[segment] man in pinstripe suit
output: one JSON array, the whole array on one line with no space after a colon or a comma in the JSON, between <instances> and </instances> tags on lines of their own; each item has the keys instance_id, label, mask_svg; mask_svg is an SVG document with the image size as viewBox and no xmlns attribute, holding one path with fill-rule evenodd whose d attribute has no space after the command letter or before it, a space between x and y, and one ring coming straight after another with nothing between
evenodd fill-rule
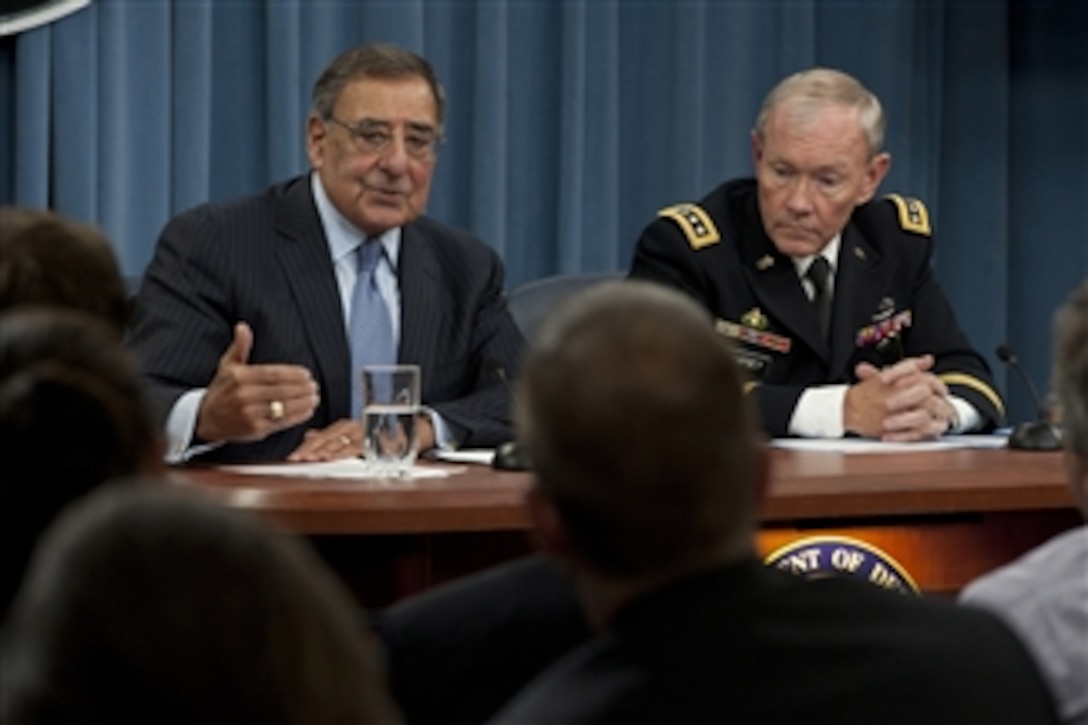
<instances>
[{"instance_id":1,"label":"man in pinstripe suit","mask_svg":"<svg viewBox=\"0 0 1088 725\"><path fill-rule=\"evenodd\" d=\"M346 51L332 62L315 84L306 145L313 171L251 197L198 207L175 218L164 229L140 290L130 342L165 413L171 460L324 460L357 455L361 449L361 424L351 417L349 313L357 275L354 251L366 240L381 244L374 281L389 315L397 361L421 365L424 414L419 425L421 451L436 445L489 446L510 438L509 392L498 370L514 376L524 342L505 306L502 263L481 240L423 216L442 132L444 97L431 65L417 55L393 46L369 45Z\"/></svg>"}]
</instances>

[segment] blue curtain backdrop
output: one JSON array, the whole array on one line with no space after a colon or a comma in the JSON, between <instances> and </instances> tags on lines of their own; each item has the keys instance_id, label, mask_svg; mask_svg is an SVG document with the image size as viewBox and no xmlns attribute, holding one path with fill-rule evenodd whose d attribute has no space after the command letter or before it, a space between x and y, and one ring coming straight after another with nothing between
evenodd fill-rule
<instances>
[{"instance_id":1,"label":"blue curtain backdrop","mask_svg":"<svg viewBox=\"0 0 1088 725\"><path fill-rule=\"evenodd\" d=\"M128 275L139 275L150 257L157 234L169 216L201 202L246 194L306 169L303 132L311 82L336 52L360 42L378 40L406 45L433 61L451 98L447 144L442 151L429 210L433 216L476 232L498 250L507 263L508 286L555 273L626 269L637 233L662 205L700 197L723 179L750 173L748 132L762 95L784 74L816 64L839 67L859 77L883 99L891 119L887 145L895 161L884 187L926 200L938 233L937 271L971 337L992 362L994 345L1008 340L1041 386L1048 380L1051 311L1088 272L1088 4L1071 0L920 0L912 1L716 0L674 2L389 0L325 2L298 0L96 0L91 7L54 24L0 41L0 200L45 207L100 224L111 235ZM1019 382L1007 381L1014 419L1029 416L1033 408Z\"/></svg>"}]
</instances>

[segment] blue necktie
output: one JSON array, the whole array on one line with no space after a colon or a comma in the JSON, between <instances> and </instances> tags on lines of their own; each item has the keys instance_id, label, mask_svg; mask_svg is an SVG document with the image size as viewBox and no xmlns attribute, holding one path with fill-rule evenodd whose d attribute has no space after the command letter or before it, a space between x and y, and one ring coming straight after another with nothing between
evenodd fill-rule
<instances>
[{"instance_id":1,"label":"blue necktie","mask_svg":"<svg viewBox=\"0 0 1088 725\"><path fill-rule=\"evenodd\" d=\"M361 374L365 365L392 364L396 363L396 344L388 308L377 286L376 270L384 248L377 239L368 239L357 247L357 277L351 304L349 331L351 352L351 412L357 420L362 410Z\"/></svg>"}]
</instances>

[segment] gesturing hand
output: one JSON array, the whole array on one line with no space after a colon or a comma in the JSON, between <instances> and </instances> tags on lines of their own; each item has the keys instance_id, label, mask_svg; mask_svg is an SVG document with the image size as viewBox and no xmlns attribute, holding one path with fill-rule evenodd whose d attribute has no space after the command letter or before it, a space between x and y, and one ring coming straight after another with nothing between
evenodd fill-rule
<instances>
[{"instance_id":1,"label":"gesturing hand","mask_svg":"<svg viewBox=\"0 0 1088 725\"><path fill-rule=\"evenodd\" d=\"M319 402L318 387L307 368L301 366L276 364L250 365L248 361L253 342L253 334L248 324L241 322L235 325L233 341L220 359L216 373L209 385L198 412L196 436L206 442L261 440L270 434L302 423L312 416Z\"/></svg>"}]
</instances>

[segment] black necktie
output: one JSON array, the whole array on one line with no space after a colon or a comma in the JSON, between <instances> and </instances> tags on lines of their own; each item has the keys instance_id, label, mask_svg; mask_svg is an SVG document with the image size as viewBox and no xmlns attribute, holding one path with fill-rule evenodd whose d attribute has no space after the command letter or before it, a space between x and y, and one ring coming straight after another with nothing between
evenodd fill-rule
<instances>
[{"instance_id":1,"label":"black necktie","mask_svg":"<svg viewBox=\"0 0 1088 725\"><path fill-rule=\"evenodd\" d=\"M804 275L812 282L815 292L811 302L815 309L823 337L827 340L831 319L831 306L832 298L829 287L830 275L830 266L827 260L821 256L817 256L810 265Z\"/></svg>"}]
</instances>

